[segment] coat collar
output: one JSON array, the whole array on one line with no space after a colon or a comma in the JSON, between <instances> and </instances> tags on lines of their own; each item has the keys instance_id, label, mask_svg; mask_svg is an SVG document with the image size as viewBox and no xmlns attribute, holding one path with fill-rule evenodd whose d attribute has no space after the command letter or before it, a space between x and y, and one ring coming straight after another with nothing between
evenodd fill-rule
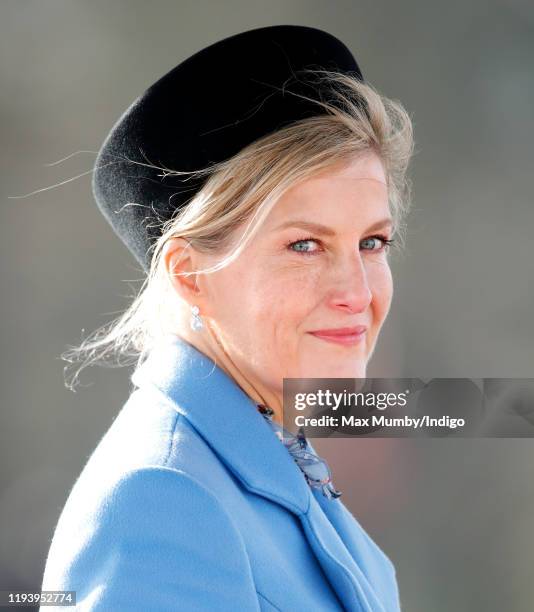
<instances>
[{"instance_id":1,"label":"coat collar","mask_svg":"<svg viewBox=\"0 0 534 612\"><path fill-rule=\"evenodd\" d=\"M217 366L213 360L187 342L175 335L168 334L154 347L145 361L132 375L132 381L136 386L151 385L156 387L173 402L176 410L185 417L216 452L227 466L248 489L282 505L299 515L307 512L310 504L310 490L299 468L258 410L254 402L223 369Z\"/></svg>"}]
</instances>

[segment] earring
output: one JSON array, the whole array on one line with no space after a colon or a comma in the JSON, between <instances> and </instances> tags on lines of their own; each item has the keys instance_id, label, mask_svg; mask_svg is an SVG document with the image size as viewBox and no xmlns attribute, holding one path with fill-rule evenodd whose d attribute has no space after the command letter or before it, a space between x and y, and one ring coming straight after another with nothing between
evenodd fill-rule
<instances>
[{"instance_id":1,"label":"earring","mask_svg":"<svg viewBox=\"0 0 534 612\"><path fill-rule=\"evenodd\" d=\"M191 307L191 314L190 325L192 330L197 332L203 329L203 322L201 317L199 314L199 308L196 304Z\"/></svg>"}]
</instances>

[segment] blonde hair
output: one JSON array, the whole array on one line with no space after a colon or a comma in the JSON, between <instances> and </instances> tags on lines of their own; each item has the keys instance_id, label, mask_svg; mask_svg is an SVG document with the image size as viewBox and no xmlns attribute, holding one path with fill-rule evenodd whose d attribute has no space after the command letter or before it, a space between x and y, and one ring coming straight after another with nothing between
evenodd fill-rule
<instances>
[{"instance_id":1,"label":"blonde hair","mask_svg":"<svg viewBox=\"0 0 534 612\"><path fill-rule=\"evenodd\" d=\"M380 157L384 166L387 181L390 210L398 240L403 241L405 225L404 220L410 206L411 183L407 176L407 168L413 152L413 131L411 119L401 104L378 93L374 87L346 74L322 70L305 70L306 78L317 86L322 98L312 100L323 108L322 114L295 122L254 142L229 159L192 173L173 171L169 173L207 177L203 186L187 204L161 225L161 235L153 246L149 272L133 302L122 315L93 332L78 346L72 346L60 356L69 363L82 362L66 386L73 390L81 369L97 363L117 367L137 362L138 367L161 336L171 331L176 296L161 256L164 244L171 238L182 237L195 249L202 253L225 254L216 265L206 269L183 274L208 274L226 266L238 256L257 232L274 205L289 188L312 175L349 161L357 155L372 151ZM243 225L246 229L234 244L235 229Z\"/></svg>"}]
</instances>

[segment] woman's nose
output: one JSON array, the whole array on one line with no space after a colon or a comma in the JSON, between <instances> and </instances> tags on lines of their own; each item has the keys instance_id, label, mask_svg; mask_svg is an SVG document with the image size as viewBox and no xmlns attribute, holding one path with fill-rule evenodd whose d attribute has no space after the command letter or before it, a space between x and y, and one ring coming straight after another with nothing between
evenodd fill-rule
<instances>
[{"instance_id":1,"label":"woman's nose","mask_svg":"<svg viewBox=\"0 0 534 612\"><path fill-rule=\"evenodd\" d=\"M366 269L359 253L338 262L335 269L331 269L331 285L329 299L329 303L334 308L356 313L365 311L369 306L372 300L372 293L369 286Z\"/></svg>"}]
</instances>

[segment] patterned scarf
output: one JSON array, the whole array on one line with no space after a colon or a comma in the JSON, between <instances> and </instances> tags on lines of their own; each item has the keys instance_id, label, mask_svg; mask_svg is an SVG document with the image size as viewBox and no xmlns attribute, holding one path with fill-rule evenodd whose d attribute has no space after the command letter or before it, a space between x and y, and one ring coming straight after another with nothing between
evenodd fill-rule
<instances>
[{"instance_id":1,"label":"patterned scarf","mask_svg":"<svg viewBox=\"0 0 534 612\"><path fill-rule=\"evenodd\" d=\"M326 462L317 455L310 447L306 439L302 428L300 428L296 436L292 434L272 419L274 412L272 409L262 404L257 404L258 409L273 429L276 435L286 447L303 473L306 480L310 487L322 490L323 495L331 500L337 498L343 494L336 490L333 485L331 472Z\"/></svg>"}]
</instances>

